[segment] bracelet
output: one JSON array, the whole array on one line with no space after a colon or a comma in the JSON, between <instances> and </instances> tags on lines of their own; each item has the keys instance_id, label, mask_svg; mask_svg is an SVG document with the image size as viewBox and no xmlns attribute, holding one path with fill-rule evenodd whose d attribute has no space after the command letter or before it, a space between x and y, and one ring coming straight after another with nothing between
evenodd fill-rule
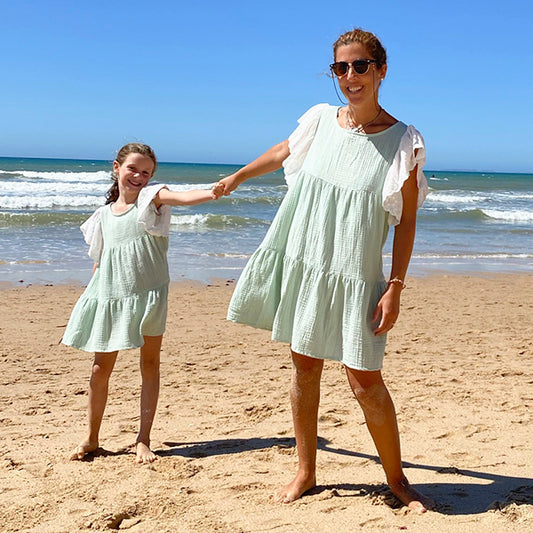
<instances>
[{"instance_id":1,"label":"bracelet","mask_svg":"<svg viewBox=\"0 0 533 533\"><path fill-rule=\"evenodd\" d=\"M402 290L406 288L406 285L402 279L398 278L393 278L387 282L388 287L389 286L392 284L399 284Z\"/></svg>"}]
</instances>

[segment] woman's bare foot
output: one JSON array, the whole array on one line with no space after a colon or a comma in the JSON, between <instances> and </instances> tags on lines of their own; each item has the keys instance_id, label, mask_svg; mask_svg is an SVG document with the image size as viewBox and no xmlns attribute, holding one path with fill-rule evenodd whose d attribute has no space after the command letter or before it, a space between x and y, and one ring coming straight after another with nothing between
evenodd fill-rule
<instances>
[{"instance_id":1,"label":"woman's bare foot","mask_svg":"<svg viewBox=\"0 0 533 533\"><path fill-rule=\"evenodd\" d=\"M408 480L404 477L399 483L389 483L389 487L395 496L407 506L412 511L421 514L434 508L435 502L417 491L411 486Z\"/></svg>"},{"instance_id":2,"label":"woman's bare foot","mask_svg":"<svg viewBox=\"0 0 533 533\"><path fill-rule=\"evenodd\" d=\"M149 446L142 442L136 442L136 462L141 464L146 463L151 463L158 459L157 455L149 448Z\"/></svg>"},{"instance_id":3,"label":"woman's bare foot","mask_svg":"<svg viewBox=\"0 0 533 533\"><path fill-rule=\"evenodd\" d=\"M306 492L316 486L316 476L309 477L303 474L297 473L296 477L294 478L292 482L282 488L275 497L275 501L279 503L291 503L298 499Z\"/></svg>"},{"instance_id":4,"label":"woman's bare foot","mask_svg":"<svg viewBox=\"0 0 533 533\"><path fill-rule=\"evenodd\" d=\"M81 460L87 455L97 450L99 446L98 441L91 441L87 439L77 446L68 459L72 460Z\"/></svg>"}]
</instances>

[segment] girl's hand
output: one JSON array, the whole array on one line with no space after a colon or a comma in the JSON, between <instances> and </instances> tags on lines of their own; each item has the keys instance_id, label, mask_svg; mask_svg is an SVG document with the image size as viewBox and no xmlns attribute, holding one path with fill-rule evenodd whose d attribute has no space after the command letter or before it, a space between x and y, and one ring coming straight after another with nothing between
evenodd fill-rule
<instances>
[{"instance_id":1,"label":"girl's hand","mask_svg":"<svg viewBox=\"0 0 533 533\"><path fill-rule=\"evenodd\" d=\"M372 323L378 325L373 328L374 335L383 335L394 327L396 321L399 315L400 307L400 298L401 288L396 284L390 284L387 289L378 302L372 318Z\"/></svg>"},{"instance_id":2,"label":"girl's hand","mask_svg":"<svg viewBox=\"0 0 533 533\"><path fill-rule=\"evenodd\" d=\"M214 200L218 200L224 193L225 195L225 188L224 184L220 181L213 185L211 191L212 197Z\"/></svg>"}]
</instances>

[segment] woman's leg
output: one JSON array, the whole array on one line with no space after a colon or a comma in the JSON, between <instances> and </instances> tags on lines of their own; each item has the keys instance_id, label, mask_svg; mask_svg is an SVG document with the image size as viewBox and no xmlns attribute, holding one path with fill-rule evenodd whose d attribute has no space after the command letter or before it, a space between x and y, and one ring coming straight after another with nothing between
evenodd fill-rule
<instances>
[{"instance_id":1,"label":"woman's leg","mask_svg":"<svg viewBox=\"0 0 533 533\"><path fill-rule=\"evenodd\" d=\"M421 513L432 507L433 503L430 499L424 496L411 487L403 472L401 461L400 441L395 408L389 393L383 381L381 371L364 371L356 370L346 367L347 376L353 392L362 408L368 428L375 444L386 475L388 485L394 494L406 505L411 509Z\"/></svg>"},{"instance_id":2,"label":"woman's leg","mask_svg":"<svg viewBox=\"0 0 533 533\"><path fill-rule=\"evenodd\" d=\"M162 339L162 335L157 336L144 336L145 343L141 348L140 364L142 381L140 409L140 427L136 442L136 448L137 462L142 463L147 463L152 462L158 458L150 448L150 434L158 403L160 380L160 354Z\"/></svg>"},{"instance_id":3,"label":"woman's leg","mask_svg":"<svg viewBox=\"0 0 533 533\"><path fill-rule=\"evenodd\" d=\"M88 437L75 449L70 458L72 460L80 460L87 454L95 451L99 445L99 433L108 395L109 379L115 364L118 353L118 351L106 353L95 353L89 386L89 399L88 416L89 426Z\"/></svg>"},{"instance_id":4,"label":"woman's leg","mask_svg":"<svg viewBox=\"0 0 533 533\"><path fill-rule=\"evenodd\" d=\"M316 485L317 424L320 393L320 382L323 365L323 360L309 357L292 352L293 370L291 385L291 402L294 428L296 440L298 457L298 471L292 482L282 488L278 494L277 501L284 503L289 503L299 498L302 494Z\"/></svg>"}]
</instances>

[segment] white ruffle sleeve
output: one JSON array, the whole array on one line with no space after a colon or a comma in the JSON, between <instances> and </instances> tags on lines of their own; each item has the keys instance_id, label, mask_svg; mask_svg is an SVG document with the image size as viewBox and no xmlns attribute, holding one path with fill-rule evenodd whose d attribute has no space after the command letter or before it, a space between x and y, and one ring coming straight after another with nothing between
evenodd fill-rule
<instances>
[{"instance_id":1,"label":"white ruffle sleeve","mask_svg":"<svg viewBox=\"0 0 533 533\"><path fill-rule=\"evenodd\" d=\"M159 191L168 186L161 184L154 184L145 187L140 191L137 204L138 208L138 222L150 235L167 237L169 236L171 213L171 205L162 205L158 210L152 201Z\"/></svg>"},{"instance_id":2,"label":"white ruffle sleeve","mask_svg":"<svg viewBox=\"0 0 533 533\"><path fill-rule=\"evenodd\" d=\"M429 191L427 181L422 170L426 160L425 151L425 146L423 138L419 131L414 126L410 125L400 140L400 144L392 164L387 173L384 184L382 194L383 199L382 204L384 208L389 214L388 221L390 225L396 225L400 223L403 207L403 201L401 190L404 183L408 178L410 171L417 167L418 199L417 204L419 208L423 203Z\"/></svg>"},{"instance_id":3,"label":"white ruffle sleeve","mask_svg":"<svg viewBox=\"0 0 533 533\"><path fill-rule=\"evenodd\" d=\"M315 135L320 116L324 108L330 105L323 103L312 107L303 114L298 120L299 125L288 138L290 155L283 161L283 165L286 183L290 187L294 182L302 166Z\"/></svg>"},{"instance_id":4,"label":"white ruffle sleeve","mask_svg":"<svg viewBox=\"0 0 533 533\"><path fill-rule=\"evenodd\" d=\"M103 238L100 221L100 213L103 207L100 207L92 214L90 218L85 221L80 227L84 237L85 242L89 245L88 255L97 263L99 262L103 247Z\"/></svg>"}]
</instances>

